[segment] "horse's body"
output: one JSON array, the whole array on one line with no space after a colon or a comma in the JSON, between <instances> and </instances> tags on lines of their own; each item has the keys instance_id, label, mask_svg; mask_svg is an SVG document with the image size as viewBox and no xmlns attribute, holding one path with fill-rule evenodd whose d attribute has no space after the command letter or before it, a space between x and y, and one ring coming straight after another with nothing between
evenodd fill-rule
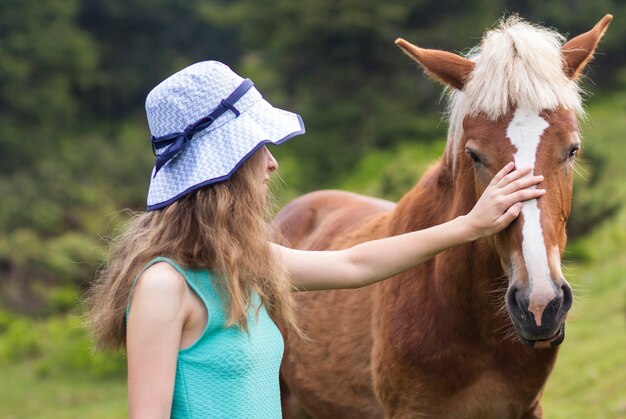
<instances>
[{"instance_id":1,"label":"horse's body","mask_svg":"<svg viewBox=\"0 0 626 419\"><path fill-rule=\"evenodd\" d=\"M281 375L288 388L283 396L285 417L345 418L410 417L473 418L541 418L540 397L564 336L563 323L571 302L571 292L560 271L560 260L565 244L564 226L571 198L571 167L572 143L578 139L575 112L566 103L547 109L538 106L537 113L514 109L512 102L505 112L493 118L482 112L462 114L462 127L451 127L449 143L444 156L398 204L338 191L315 192L294 200L276 218L291 246L304 250L342 249L365 241L435 226L469 212L496 168L513 159L520 165L527 163L522 144L516 143L520 121L527 121L523 132L531 137L537 125L534 171L545 175L548 195L538 203L525 205L519 220L502 234L445 251L424 264L390 279L362 289L304 293L298 294L299 319L311 342L301 341L285 331L287 345ZM440 51L414 50L402 45L431 75L462 90L475 64ZM562 46L578 51L584 46L590 56L611 18L607 17L595 27L596 36ZM566 54L564 73L575 79L589 57L573 61ZM538 225L543 247L538 250L530 239L533 225ZM437 68L442 59L458 70ZM458 152L464 145L469 154Z\"/></svg>"},{"instance_id":2,"label":"horse's body","mask_svg":"<svg viewBox=\"0 0 626 419\"><path fill-rule=\"evenodd\" d=\"M494 418L520 417L529 412L537 413L540 392L555 359L557 348L538 351L506 338L509 322L505 312L495 310L501 305L506 282L496 253L483 241L447 251L436 258L392 279L362 289L304 293L297 296L301 310L299 317L313 341L309 343L290 338L283 366L283 376L296 397L315 418L367 418L384 416L378 397L389 407L387 415L400 417L404 411L422 412L427 416ZM352 194L341 195L337 191L317 192L300 198L287 207L293 214L309 214L294 224L316 226L306 231L288 232L288 239L296 248L313 250L346 248L359 242L421 229L444 222L468 211L450 206L448 189L437 184L450 185L450 173L440 164L431 170L394 211ZM339 197L346 207L353 206L363 210L356 216L336 205ZM473 194L473 185L456 184L459 194ZM279 218L281 224L290 225L293 220L284 213ZM481 294L482 301L468 298L477 294L477 290L494 291ZM493 308L486 312L475 310L475 304Z\"/></svg>"}]
</instances>

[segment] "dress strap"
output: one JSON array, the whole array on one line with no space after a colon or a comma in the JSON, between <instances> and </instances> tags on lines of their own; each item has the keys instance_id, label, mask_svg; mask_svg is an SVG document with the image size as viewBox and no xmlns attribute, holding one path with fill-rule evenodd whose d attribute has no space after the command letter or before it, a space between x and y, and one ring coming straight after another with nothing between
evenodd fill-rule
<instances>
[{"instance_id":1,"label":"dress strap","mask_svg":"<svg viewBox=\"0 0 626 419\"><path fill-rule=\"evenodd\" d=\"M178 264L169 258L165 257L156 257L145 265L136 276L133 281L129 295L127 303L126 314L126 322L129 315L130 309L130 305L131 299L139 277L140 277L143 272L153 265L159 262L165 262L169 264L177 270L183 277L187 282L187 272Z\"/></svg>"}]
</instances>

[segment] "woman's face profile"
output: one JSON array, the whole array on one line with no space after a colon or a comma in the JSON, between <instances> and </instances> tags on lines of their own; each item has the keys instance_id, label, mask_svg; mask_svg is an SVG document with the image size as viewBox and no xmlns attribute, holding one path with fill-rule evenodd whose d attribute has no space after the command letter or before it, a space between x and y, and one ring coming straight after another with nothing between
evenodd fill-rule
<instances>
[{"instance_id":1,"label":"woman's face profile","mask_svg":"<svg viewBox=\"0 0 626 419\"><path fill-rule=\"evenodd\" d=\"M271 173L277 171L278 167L278 163L266 146L263 146L261 152L265 154L266 160L266 170L264 178L263 183L267 185L268 180L269 181Z\"/></svg>"}]
</instances>

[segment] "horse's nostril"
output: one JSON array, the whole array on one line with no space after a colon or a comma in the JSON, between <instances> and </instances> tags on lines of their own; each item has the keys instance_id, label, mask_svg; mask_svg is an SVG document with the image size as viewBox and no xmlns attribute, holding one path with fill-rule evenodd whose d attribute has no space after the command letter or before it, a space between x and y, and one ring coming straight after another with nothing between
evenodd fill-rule
<instances>
[{"instance_id":1,"label":"horse's nostril","mask_svg":"<svg viewBox=\"0 0 626 419\"><path fill-rule=\"evenodd\" d=\"M573 294L570 286L566 283L564 283L564 284L561 288L563 295L563 299L561 309L563 313L566 313L571 308L573 301Z\"/></svg>"},{"instance_id":2,"label":"horse's nostril","mask_svg":"<svg viewBox=\"0 0 626 419\"><path fill-rule=\"evenodd\" d=\"M518 290L515 288L509 288L506 295L506 302L510 309L519 305L519 304L516 297Z\"/></svg>"},{"instance_id":3,"label":"horse's nostril","mask_svg":"<svg viewBox=\"0 0 626 419\"><path fill-rule=\"evenodd\" d=\"M519 299L519 289L515 288L509 288L506 295L506 304L508 308L511 318L514 322L519 321L523 322L527 316L523 308L523 303Z\"/></svg>"}]
</instances>

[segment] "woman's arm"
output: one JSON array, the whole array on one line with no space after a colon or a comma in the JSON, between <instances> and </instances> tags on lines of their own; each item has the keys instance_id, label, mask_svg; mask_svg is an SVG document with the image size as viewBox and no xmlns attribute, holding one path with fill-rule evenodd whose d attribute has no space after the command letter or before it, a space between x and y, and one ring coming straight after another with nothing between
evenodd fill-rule
<instances>
[{"instance_id":1,"label":"woman's arm","mask_svg":"<svg viewBox=\"0 0 626 419\"><path fill-rule=\"evenodd\" d=\"M289 272L296 290L318 290L362 287L392 276L411 268L431 258L440 252L451 247L472 241L478 238L494 234L508 226L519 214L522 206L521 201L536 198L544 194L546 190L538 189L525 189L542 181L541 175L522 179L531 169L511 171L514 165L510 162L494 178L470 213L434 227L401 235L363 243L348 249L336 251L303 251L272 245L272 247Z\"/></svg>"},{"instance_id":2,"label":"woman's arm","mask_svg":"<svg viewBox=\"0 0 626 419\"><path fill-rule=\"evenodd\" d=\"M133 293L127 328L128 390L130 418L170 418L175 379L177 356L179 349L182 330L187 314L184 309L185 305L186 286L185 281L175 269L166 263L157 263L142 273Z\"/></svg>"}]
</instances>

